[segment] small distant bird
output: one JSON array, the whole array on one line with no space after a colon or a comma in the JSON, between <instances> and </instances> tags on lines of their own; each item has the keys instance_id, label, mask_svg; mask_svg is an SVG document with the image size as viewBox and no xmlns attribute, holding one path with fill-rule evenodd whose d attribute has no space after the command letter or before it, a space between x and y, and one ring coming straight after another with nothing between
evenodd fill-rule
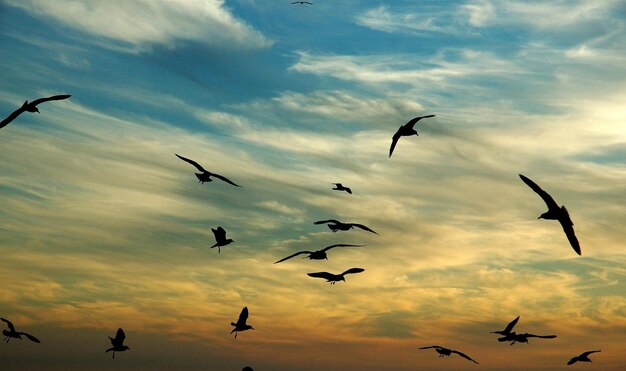
<instances>
[{"instance_id":1,"label":"small distant bird","mask_svg":"<svg viewBox=\"0 0 626 371\"><path fill-rule=\"evenodd\" d=\"M600 350L596 350L592 351L588 351L574 357L568 361L567 365L571 365L577 362L592 362L592 361L588 356L593 353L600 352L602 351Z\"/></svg>"},{"instance_id":2,"label":"small distant bird","mask_svg":"<svg viewBox=\"0 0 626 371\"><path fill-rule=\"evenodd\" d=\"M516 342L521 343L528 343L528 338L534 337L537 338L541 338L550 339L558 337L555 335L537 335L526 333L521 334L517 334L513 331L510 335L505 335L505 337L499 338L498 341L502 342L507 341L511 341L511 345L515 344Z\"/></svg>"},{"instance_id":3,"label":"small distant bird","mask_svg":"<svg viewBox=\"0 0 626 371\"><path fill-rule=\"evenodd\" d=\"M8 330L3 330L2 332L5 337L6 335L5 342L9 342L10 338L22 339L21 336L24 335L30 340L36 343L40 343L40 340L33 336L27 333L23 332L17 332L12 322L4 318L0 318L0 320L6 323L8 327Z\"/></svg>"},{"instance_id":4,"label":"small distant bird","mask_svg":"<svg viewBox=\"0 0 626 371\"><path fill-rule=\"evenodd\" d=\"M112 347L106 350L105 353L113 350L113 354L112 358L116 357L115 356L115 352L122 352L126 350L130 350L130 347L123 345L123 343L125 339L125 334L122 328L118 328L115 338L113 338L109 337Z\"/></svg>"},{"instance_id":5,"label":"small distant bird","mask_svg":"<svg viewBox=\"0 0 626 371\"><path fill-rule=\"evenodd\" d=\"M221 252L220 247L225 246L229 244L234 242L234 240L230 239L226 239L226 231L220 226L219 225L217 229L215 229L211 228L216 240L216 243L210 248L218 247L218 253L220 253Z\"/></svg>"},{"instance_id":6,"label":"small distant bird","mask_svg":"<svg viewBox=\"0 0 626 371\"><path fill-rule=\"evenodd\" d=\"M521 174L518 176L534 191L541 197L548 207L548 211L542 214L537 218L541 219L558 220L562 227L572 247L577 254L581 256L581 249L573 228L573 223L566 208L563 206L559 207L552 197L548 193L541 189L538 185L528 178Z\"/></svg>"},{"instance_id":7,"label":"small distant bird","mask_svg":"<svg viewBox=\"0 0 626 371\"><path fill-rule=\"evenodd\" d=\"M303 5L305 4L312 5L314 4L306 1L296 1L291 3L292 4L299 4Z\"/></svg>"},{"instance_id":8,"label":"small distant bird","mask_svg":"<svg viewBox=\"0 0 626 371\"><path fill-rule=\"evenodd\" d=\"M362 247L366 245L341 244L336 244L328 246L321 250L315 251L301 251L284 258L280 260L275 262L274 264L279 263L301 254L309 254L308 259L317 260L321 260L328 259L326 252L327 251L335 247Z\"/></svg>"},{"instance_id":9,"label":"small distant bird","mask_svg":"<svg viewBox=\"0 0 626 371\"><path fill-rule=\"evenodd\" d=\"M509 337L512 342L512 336L516 333L512 332L512 331L514 327L519 320L520 316L516 318L508 324L504 330L500 331L494 331L490 333L493 333L503 335L508 339ZM506 340L501 340L504 341L508 341Z\"/></svg>"},{"instance_id":10,"label":"small distant bird","mask_svg":"<svg viewBox=\"0 0 626 371\"><path fill-rule=\"evenodd\" d=\"M227 178L221 175L214 173L212 173L206 170L196 162L190 159L174 154L179 158L184 161L189 163L196 167L201 173L195 173L196 177L198 178L200 183L209 182L213 180L209 177L214 177L230 184L234 186L241 187L241 186L233 182Z\"/></svg>"},{"instance_id":11,"label":"small distant bird","mask_svg":"<svg viewBox=\"0 0 626 371\"><path fill-rule=\"evenodd\" d=\"M334 232L336 232L339 230L346 231L355 227L378 235L378 233L366 226L362 224L352 223L344 223L333 219L328 220L323 220L314 222L315 225L323 224L327 224L329 228Z\"/></svg>"},{"instance_id":12,"label":"small distant bird","mask_svg":"<svg viewBox=\"0 0 626 371\"><path fill-rule=\"evenodd\" d=\"M435 115L428 115L426 116L416 117L412 119L405 124L401 126L393 136L391 145L389 153L390 158L397 143L401 136L410 136L414 135L418 136L418 133L414 129L415 124L422 119L427 118L435 117Z\"/></svg>"},{"instance_id":13,"label":"small distant bird","mask_svg":"<svg viewBox=\"0 0 626 371\"><path fill-rule=\"evenodd\" d=\"M248 316L249 316L247 307L244 307L241 312L237 321L237 323L231 322L231 325L235 327L231 332L230 334L235 333L235 338L237 338L237 333L241 331L245 331L250 329L254 330L254 328L246 323Z\"/></svg>"},{"instance_id":14,"label":"small distant bird","mask_svg":"<svg viewBox=\"0 0 626 371\"><path fill-rule=\"evenodd\" d=\"M331 188L334 190L341 191L345 191L350 194L352 194L351 188L343 186L341 183L331 183L335 185L335 188Z\"/></svg>"},{"instance_id":15,"label":"small distant bird","mask_svg":"<svg viewBox=\"0 0 626 371\"><path fill-rule=\"evenodd\" d=\"M50 97L37 99L31 102L25 101L22 106L9 115L9 116L0 122L0 129L7 125L20 115L21 113L25 112L29 112L33 113L35 112L40 113L36 105L49 101L56 100L63 100L72 96L70 95L56 95Z\"/></svg>"},{"instance_id":16,"label":"small distant bird","mask_svg":"<svg viewBox=\"0 0 626 371\"><path fill-rule=\"evenodd\" d=\"M419 349L427 349L434 348L439 355L439 357L448 356L449 356L453 353L457 354L464 358L477 364L479 364L479 363L470 357L463 353L452 349L445 348L440 346L435 345L433 346L420 347Z\"/></svg>"},{"instance_id":17,"label":"small distant bird","mask_svg":"<svg viewBox=\"0 0 626 371\"><path fill-rule=\"evenodd\" d=\"M354 274L359 273L365 270L362 268L351 268L340 274L333 274L326 272L322 272L308 273L307 275L311 277L327 279L325 280L331 284L334 284L339 281L345 281L344 275L349 274Z\"/></svg>"}]
</instances>

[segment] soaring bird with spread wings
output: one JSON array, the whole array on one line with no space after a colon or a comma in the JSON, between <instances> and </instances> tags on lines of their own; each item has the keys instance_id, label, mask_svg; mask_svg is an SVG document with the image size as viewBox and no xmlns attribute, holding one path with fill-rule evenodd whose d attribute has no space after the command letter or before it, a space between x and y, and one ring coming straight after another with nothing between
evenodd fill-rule
<instances>
[{"instance_id":1,"label":"soaring bird with spread wings","mask_svg":"<svg viewBox=\"0 0 626 371\"><path fill-rule=\"evenodd\" d=\"M466 359L477 364L479 363L473 359L465 354L461 352L455 350L442 347L440 346L434 345L432 346L421 347L418 349L427 349L434 348L439 355L439 357L448 356L449 356L453 353L457 354Z\"/></svg>"},{"instance_id":2,"label":"soaring bird with spread wings","mask_svg":"<svg viewBox=\"0 0 626 371\"><path fill-rule=\"evenodd\" d=\"M314 260L319 260L328 259L327 256L326 251L336 247L361 247L366 245L341 244L336 244L325 247L324 249L314 251L302 251L295 253L280 260L275 262L274 264L279 263L299 255L304 254L309 254L306 258Z\"/></svg>"},{"instance_id":3,"label":"soaring bird with spread wings","mask_svg":"<svg viewBox=\"0 0 626 371\"><path fill-rule=\"evenodd\" d=\"M211 246L211 248L218 247L218 253L220 253L221 252L220 247L225 246L229 244L234 242L234 240L230 239L226 239L226 231L220 226L216 229L211 228L216 240L215 244Z\"/></svg>"},{"instance_id":4,"label":"soaring bird with spread wings","mask_svg":"<svg viewBox=\"0 0 626 371\"><path fill-rule=\"evenodd\" d=\"M184 161L192 165L198 169L202 173L194 173L198 179L200 183L209 182L213 181L212 177L219 179L225 182L237 187L241 187L241 186L233 182L227 178L221 175L214 173L212 173L206 170L200 165L196 162L190 159L174 154L179 158Z\"/></svg>"},{"instance_id":5,"label":"soaring bird with spread wings","mask_svg":"<svg viewBox=\"0 0 626 371\"><path fill-rule=\"evenodd\" d=\"M342 183L331 183L336 186L331 190L343 191L348 192L346 193L352 194L352 190L348 187L343 186Z\"/></svg>"},{"instance_id":6,"label":"soaring bird with spread wings","mask_svg":"<svg viewBox=\"0 0 626 371\"><path fill-rule=\"evenodd\" d=\"M247 320L249 315L248 312L248 308L244 307L242 310L236 323L232 322L231 321L231 325L235 327L234 328L231 332L230 334L235 333L235 338L237 338L237 333L241 331L245 331L250 329L254 330L254 328L246 323Z\"/></svg>"},{"instance_id":7,"label":"soaring bird with spread wings","mask_svg":"<svg viewBox=\"0 0 626 371\"><path fill-rule=\"evenodd\" d=\"M331 284L334 284L339 281L345 281L345 274L354 274L363 272L365 270L362 268L352 268L347 270L340 274L334 274L326 272L322 272L308 273L307 275L311 277L318 278L322 278Z\"/></svg>"},{"instance_id":8,"label":"soaring bird with spread wings","mask_svg":"<svg viewBox=\"0 0 626 371\"><path fill-rule=\"evenodd\" d=\"M427 116L416 117L412 119L405 124L401 126L393 136L391 146L389 152L389 156L390 158L395 148L400 137L405 136L410 136L414 135L418 136L418 134L414 128L415 124L422 119L427 118L435 117L435 115L425 115Z\"/></svg>"},{"instance_id":9,"label":"soaring bird with spread wings","mask_svg":"<svg viewBox=\"0 0 626 371\"><path fill-rule=\"evenodd\" d=\"M115 338L113 338L109 337L112 347L106 350L105 353L108 352L112 351L113 353L112 359L113 358L115 357L115 352L122 352L130 349L131 348L123 344L125 339L125 334L122 328L118 328Z\"/></svg>"},{"instance_id":10,"label":"soaring bird with spread wings","mask_svg":"<svg viewBox=\"0 0 626 371\"><path fill-rule=\"evenodd\" d=\"M12 322L4 318L0 318L0 320L6 323L8 327L8 330L3 330L2 332L5 337L6 335L5 342L9 342L10 338L22 339L21 337L22 335L26 337L30 340L36 343L40 343L40 340L33 336L27 333L23 332L17 332Z\"/></svg>"},{"instance_id":11,"label":"soaring bird with spread wings","mask_svg":"<svg viewBox=\"0 0 626 371\"><path fill-rule=\"evenodd\" d=\"M35 112L40 113L37 107L40 104L48 101L59 100L63 100L72 96L70 95L56 95L54 96L37 99L31 102L25 101L22 106L9 115L9 116L0 122L0 129L7 125L24 112L29 112L33 113Z\"/></svg>"},{"instance_id":12,"label":"soaring bird with spread wings","mask_svg":"<svg viewBox=\"0 0 626 371\"><path fill-rule=\"evenodd\" d=\"M588 351L581 354L572 358L568 361L567 365L571 365L577 362L593 362L588 356L591 354L598 352L601 352L601 350L596 350L592 351Z\"/></svg>"},{"instance_id":13,"label":"soaring bird with spread wings","mask_svg":"<svg viewBox=\"0 0 626 371\"><path fill-rule=\"evenodd\" d=\"M378 235L378 233L366 226L362 224L354 223L344 223L333 219L328 220L323 220L314 222L315 225L323 224L327 224L330 230L336 233L338 230L345 231L356 227L361 229Z\"/></svg>"}]
</instances>

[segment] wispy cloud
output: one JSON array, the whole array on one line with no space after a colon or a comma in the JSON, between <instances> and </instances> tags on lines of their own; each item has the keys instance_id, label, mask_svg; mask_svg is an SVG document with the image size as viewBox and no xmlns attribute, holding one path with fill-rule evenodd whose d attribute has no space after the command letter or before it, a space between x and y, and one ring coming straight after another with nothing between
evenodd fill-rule
<instances>
[{"instance_id":1,"label":"wispy cloud","mask_svg":"<svg viewBox=\"0 0 626 371\"><path fill-rule=\"evenodd\" d=\"M460 31L452 25L450 19L454 15L450 13L438 14L433 14L428 12L392 11L387 6L378 6L380 7L370 9L356 16L355 20L357 24L377 30L386 32L415 33L426 33L430 32L456 34Z\"/></svg>"}]
</instances>

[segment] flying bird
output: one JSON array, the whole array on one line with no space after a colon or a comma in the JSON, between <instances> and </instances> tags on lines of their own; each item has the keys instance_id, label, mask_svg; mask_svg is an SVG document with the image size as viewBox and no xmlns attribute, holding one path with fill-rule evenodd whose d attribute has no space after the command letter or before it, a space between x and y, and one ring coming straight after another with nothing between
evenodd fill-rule
<instances>
[{"instance_id":1,"label":"flying bird","mask_svg":"<svg viewBox=\"0 0 626 371\"><path fill-rule=\"evenodd\" d=\"M303 4L313 5L313 3L305 1L295 1L290 4L296 4L305 5Z\"/></svg>"},{"instance_id":2,"label":"flying bird","mask_svg":"<svg viewBox=\"0 0 626 371\"><path fill-rule=\"evenodd\" d=\"M345 281L345 274L353 274L362 272L365 270L362 268L351 268L340 274L333 274L326 272L322 272L308 273L307 275L311 277L320 278L324 278L328 282L330 282L330 284L334 284L339 281Z\"/></svg>"},{"instance_id":3,"label":"flying bird","mask_svg":"<svg viewBox=\"0 0 626 371\"><path fill-rule=\"evenodd\" d=\"M350 194L352 194L351 188L343 186L341 183L331 183L335 185L335 187L331 189L339 191L344 191Z\"/></svg>"},{"instance_id":4,"label":"flying bird","mask_svg":"<svg viewBox=\"0 0 626 371\"><path fill-rule=\"evenodd\" d=\"M220 253L221 252L220 247L225 246L229 244L234 242L234 240L230 239L226 239L226 231L220 226L216 229L211 228L216 240L215 244L211 246L211 248L218 247L218 253Z\"/></svg>"},{"instance_id":5,"label":"flying bird","mask_svg":"<svg viewBox=\"0 0 626 371\"><path fill-rule=\"evenodd\" d=\"M420 347L419 349L427 349L434 348L439 355L439 357L448 356L449 356L453 353L457 354L464 358L477 364L479 364L479 363L470 357L463 353L452 349L445 348L440 346L435 345L433 346Z\"/></svg>"},{"instance_id":6,"label":"flying bird","mask_svg":"<svg viewBox=\"0 0 626 371\"><path fill-rule=\"evenodd\" d=\"M190 159L174 154L179 158L184 161L189 163L197 168L201 173L195 173L196 177L198 178L200 183L209 182L213 181L212 177L219 179L225 182L237 187L241 187L241 186L233 182L227 178L221 175L214 173L212 173L206 170L196 162Z\"/></svg>"},{"instance_id":7,"label":"flying bird","mask_svg":"<svg viewBox=\"0 0 626 371\"><path fill-rule=\"evenodd\" d=\"M293 254L280 260L275 262L274 264L279 263L301 254L309 254L307 259L316 260L321 260L328 259L326 252L327 251L335 247L362 247L366 245L341 244L335 244L326 247L323 249L315 251L301 251Z\"/></svg>"},{"instance_id":8,"label":"flying bird","mask_svg":"<svg viewBox=\"0 0 626 371\"><path fill-rule=\"evenodd\" d=\"M366 226L362 224L354 223L343 223L337 220L331 219L329 220L323 220L314 222L315 225L323 224L327 224L329 228L334 232L336 232L339 230L346 231L355 227L378 235L378 233Z\"/></svg>"},{"instance_id":9,"label":"flying bird","mask_svg":"<svg viewBox=\"0 0 626 371\"><path fill-rule=\"evenodd\" d=\"M493 333L503 335L512 339L512 336L516 333L512 332L512 331L514 327L519 320L520 316L519 316L513 320L508 324L504 330L500 331L494 331L490 333ZM506 340L501 340L504 341L508 341Z\"/></svg>"},{"instance_id":10,"label":"flying bird","mask_svg":"<svg viewBox=\"0 0 626 371\"><path fill-rule=\"evenodd\" d=\"M113 350L113 354L112 358L116 357L115 356L115 352L122 352L126 350L130 350L130 347L123 345L123 343L125 339L125 334L122 328L118 328L115 338L113 338L109 337L112 347L106 350L105 353Z\"/></svg>"},{"instance_id":11,"label":"flying bird","mask_svg":"<svg viewBox=\"0 0 626 371\"><path fill-rule=\"evenodd\" d=\"M566 208L563 206L559 207L552 197L548 193L541 189L538 185L528 178L521 174L518 176L534 191L541 197L548 207L548 211L542 214L537 218L541 219L558 220L562 227L572 247L577 254L581 256L581 249L573 228L573 223Z\"/></svg>"},{"instance_id":12,"label":"flying bird","mask_svg":"<svg viewBox=\"0 0 626 371\"><path fill-rule=\"evenodd\" d=\"M416 117L412 119L405 124L401 126L393 136L391 145L389 153L390 158L395 148L400 137L405 136L410 136L414 135L418 136L418 133L414 129L415 124L422 119L427 118L435 117L435 115L428 115L426 116Z\"/></svg>"},{"instance_id":13,"label":"flying bird","mask_svg":"<svg viewBox=\"0 0 626 371\"><path fill-rule=\"evenodd\" d=\"M516 342L523 343L528 343L528 338L534 337L537 338L541 338L550 339L558 337L555 335L537 335L526 333L521 334L517 334L514 332L511 333L501 338L497 338L499 342L511 341L511 345L515 344Z\"/></svg>"},{"instance_id":14,"label":"flying bird","mask_svg":"<svg viewBox=\"0 0 626 371\"><path fill-rule=\"evenodd\" d=\"M23 332L17 332L12 322L4 318L0 318L0 320L6 323L8 327L8 330L3 330L2 332L5 337L6 335L5 342L9 342L10 338L22 339L21 336L23 335L29 339L30 340L36 343L40 343L40 340L33 336L27 333Z\"/></svg>"},{"instance_id":15,"label":"flying bird","mask_svg":"<svg viewBox=\"0 0 626 371\"><path fill-rule=\"evenodd\" d=\"M568 361L567 365L571 365L577 362L592 362L592 361L588 356L593 353L600 352L602 351L600 350L595 350L593 351L588 351L581 354L572 358Z\"/></svg>"},{"instance_id":16,"label":"flying bird","mask_svg":"<svg viewBox=\"0 0 626 371\"><path fill-rule=\"evenodd\" d=\"M231 332L230 334L235 333L235 338L237 338L237 333L240 331L245 331L250 329L254 330L254 328L246 323L248 316L249 316L247 307L244 307L241 312L237 321L237 323L231 322L231 325L235 327Z\"/></svg>"},{"instance_id":17,"label":"flying bird","mask_svg":"<svg viewBox=\"0 0 626 371\"><path fill-rule=\"evenodd\" d=\"M33 113L35 112L40 113L37 107L40 104L48 101L57 100L63 100L72 96L70 95L57 95L49 97L37 99L31 102L25 101L22 106L9 115L9 116L0 122L0 129L7 125L20 115L21 113L25 112L29 112Z\"/></svg>"}]
</instances>

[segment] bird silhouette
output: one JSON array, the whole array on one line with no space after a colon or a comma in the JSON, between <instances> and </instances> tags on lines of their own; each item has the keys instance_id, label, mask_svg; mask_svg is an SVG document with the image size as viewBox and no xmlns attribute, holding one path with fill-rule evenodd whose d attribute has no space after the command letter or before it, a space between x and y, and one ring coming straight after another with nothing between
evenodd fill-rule
<instances>
[{"instance_id":1,"label":"bird silhouette","mask_svg":"<svg viewBox=\"0 0 626 371\"><path fill-rule=\"evenodd\" d=\"M218 247L218 253L220 253L221 252L220 247L225 246L229 244L234 242L234 240L230 239L226 239L226 231L220 226L216 229L211 228L216 240L215 244L211 246L211 248Z\"/></svg>"},{"instance_id":2,"label":"bird silhouette","mask_svg":"<svg viewBox=\"0 0 626 371\"><path fill-rule=\"evenodd\" d=\"M333 219L328 220L323 220L314 222L315 225L323 224L327 224L329 228L334 232L336 232L339 230L346 231L355 227L378 235L378 233L366 226L362 224L354 223L344 223Z\"/></svg>"},{"instance_id":3,"label":"bird silhouette","mask_svg":"<svg viewBox=\"0 0 626 371\"><path fill-rule=\"evenodd\" d=\"M253 371L253 369L249 366L247 366L243 368L242 371Z\"/></svg>"},{"instance_id":4,"label":"bird silhouette","mask_svg":"<svg viewBox=\"0 0 626 371\"><path fill-rule=\"evenodd\" d=\"M477 364L479 364L479 363L470 357L463 353L455 350L442 347L440 346L435 345L431 346L421 347L418 349L427 349L434 348L439 355L439 357L448 356L449 356L453 353L457 354L466 359Z\"/></svg>"},{"instance_id":5,"label":"bird silhouette","mask_svg":"<svg viewBox=\"0 0 626 371\"><path fill-rule=\"evenodd\" d=\"M555 335L536 335L527 333L519 334L513 332L503 337L498 339L499 342L511 341L511 345L515 344L516 342L519 343L528 343L528 338L534 337L537 338L541 338L550 339L558 337Z\"/></svg>"},{"instance_id":6,"label":"bird silhouette","mask_svg":"<svg viewBox=\"0 0 626 371\"><path fill-rule=\"evenodd\" d=\"M247 307L244 307L242 310L236 323L232 322L231 321L231 325L235 327L231 332L230 334L235 333L235 338L237 338L237 333L241 331L245 331L250 329L254 330L254 328L246 323L248 316L249 316Z\"/></svg>"},{"instance_id":7,"label":"bird silhouette","mask_svg":"<svg viewBox=\"0 0 626 371\"><path fill-rule=\"evenodd\" d=\"M10 338L22 339L21 337L22 335L26 337L30 340L36 343L40 343L40 340L33 336L27 333L23 332L17 332L12 322L4 318L0 318L0 320L6 323L8 327L8 330L3 330L2 332L5 337L6 335L5 342L9 342Z\"/></svg>"},{"instance_id":8,"label":"bird silhouette","mask_svg":"<svg viewBox=\"0 0 626 371\"><path fill-rule=\"evenodd\" d=\"M331 183L335 185L335 188L331 188L334 190L340 191L344 191L350 194L352 194L351 188L343 186L341 183Z\"/></svg>"},{"instance_id":9,"label":"bird silhouette","mask_svg":"<svg viewBox=\"0 0 626 371\"><path fill-rule=\"evenodd\" d=\"M293 254L280 260L275 262L274 264L279 263L301 254L309 254L308 259L319 260L328 259L326 252L327 251L335 247L362 247L366 245L341 244L335 244L326 247L323 249L315 251L301 251Z\"/></svg>"},{"instance_id":10,"label":"bird silhouette","mask_svg":"<svg viewBox=\"0 0 626 371\"><path fill-rule=\"evenodd\" d=\"M340 274L334 274L326 272L307 273L308 276L318 278L322 278L331 284L334 284L339 281L345 281L345 274L353 274L362 272L365 270L362 268L352 268L347 270Z\"/></svg>"},{"instance_id":11,"label":"bird silhouette","mask_svg":"<svg viewBox=\"0 0 626 371\"><path fill-rule=\"evenodd\" d=\"M593 353L600 352L602 351L600 350L595 350L593 351L588 351L581 354L570 359L567 363L567 365L571 365L577 362L592 362L592 361L588 356Z\"/></svg>"},{"instance_id":12,"label":"bird silhouette","mask_svg":"<svg viewBox=\"0 0 626 371\"><path fill-rule=\"evenodd\" d=\"M313 3L305 1L295 1L290 4L296 4L305 5L303 4L313 5Z\"/></svg>"},{"instance_id":13,"label":"bird silhouette","mask_svg":"<svg viewBox=\"0 0 626 371\"><path fill-rule=\"evenodd\" d=\"M201 173L194 173L198 179L200 183L209 182L213 181L212 177L219 179L225 182L237 187L241 187L241 186L233 182L227 178L221 175L214 173L212 173L206 170L196 162L190 159L174 154L179 158L184 161L189 163L197 168Z\"/></svg>"},{"instance_id":14,"label":"bird silhouette","mask_svg":"<svg viewBox=\"0 0 626 371\"><path fill-rule=\"evenodd\" d=\"M115 352L122 352L128 350L130 350L130 347L123 345L123 343L125 339L125 334L122 328L118 328L115 338L113 338L109 337L112 347L106 350L105 353L108 352L113 351L113 355L112 358L116 357L115 356Z\"/></svg>"},{"instance_id":15,"label":"bird silhouette","mask_svg":"<svg viewBox=\"0 0 626 371\"><path fill-rule=\"evenodd\" d=\"M57 100L63 100L72 96L70 95L57 95L49 97L37 99L31 102L25 101L21 107L16 110L3 120L0 123L0 129L7 125L24 112L29 112L33 113L35 112L40 113L37 107L40 104L48 101Z\"/></svg>"},{"instance_id":16,"label":"bird silhouette","mask_svg":"<svg viewBox=\"0 0 626 371\"><path fill-rule=\"evenodd\" d=\"M541 189L538 185L528 178L521 174L518 176L534 191L541 197L548 207L548 211L540 215L538 219L558 220L562 227L572 247L577 254L581 256L581 249L573 228L573 223L566 208L563 206L559 207L552 197L548 193Z\"/></svg>"},{"instance_id":17,"label":"bird silhouette","mask_svg":"<svg viewBox=\"0 0 626 371\"><path fill-rule=\"evenodd\" d=\"M393 136L391 146L389 152L389 156L390 158L395 148L400 137L405 136L410 136L414 135L418 136L418 133L414 129L415 124L422 119L427 118L435 117L435 115L425 115L427 116L416 117L412 119L405 124L401 126Z\"/></svg>"},{"instance_id":18,"label":"bird silhouette","mask_svg":"<svg viewBox=\"0 0 626 371\"><path fill-rule=\"evenodd\" d=\"M506 337L511 337L513 333L514 334L515 334L512 330L519 320L520 316L519 316L513 320L508 324L504 330L500 331L494 331L490 333L493 333L503 335ZM507 341L505 340L504 340L502 341Z\"/></svg>"}]
</instances>

